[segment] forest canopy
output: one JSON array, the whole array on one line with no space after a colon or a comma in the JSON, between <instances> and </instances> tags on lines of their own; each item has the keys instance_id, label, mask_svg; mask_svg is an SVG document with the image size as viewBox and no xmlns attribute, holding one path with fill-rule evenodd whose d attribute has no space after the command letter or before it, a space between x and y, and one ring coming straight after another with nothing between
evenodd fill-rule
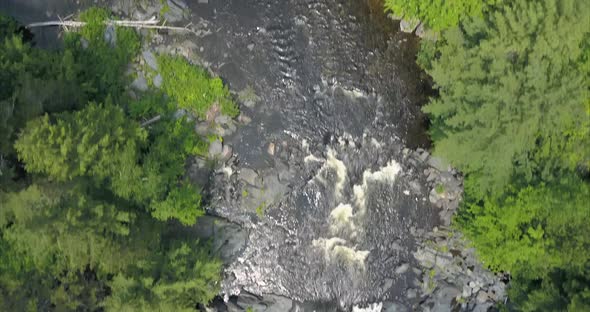
<instances>
[{"instance_id":1,"label":"forest canopy","mask_svg":"<svg viewBox=\"0 0 590 312\"><path fill-rule=\"evenodd\" d=\"M197 107L206 110L217 102L224 102L226 113L236 116L237 108L219 78L213 78L179 57L159 55L160 65L165 72L170 61L185 72L175 81L181 85L188 80L209 93L208 97L180 101L187 90L152 89L131 97L128 89L132 79L125 73L138 54L141 39L134 29L109 28L102 22L111 15L103 9L90 9L79 16L88 24L77 32L64 32L64 48L55 52L34 47L26 30L9 17L0 16L0 193L0 309L10 311L82 310L87 311L192 311L211 300L219 291L221 263L208 247L208 243L195 237L179 237L167 234L176 229L194 225L198 217L204 214L199 185L194 184L185 172L186 162L190 157L205 157L209 140L199 137L194 130L195 121L202 116L199 110L183 116L176 114L178 108ZM115 31L116 42L105 40L105 33ZM158 115L157 123L145 124L144 120Z\"/></svg>"},{"instance_id":2,"label":"forest canopy","mask_svg":"<svg viewBox=\"0 0 590 312\"><path fill-rule=\"evenodd\" d=\"M439 8L423 2L419 12L412 13L442 32L438 42L424 41L417 60L432 78L439 93L423 109L431 118L431 132L435 154L448 160L465 175L464 201L454 223L470 238L482 261L494 271L510 273L509 309L526 311L590 311L590 242L587 235L590 231L590 83L590 2L582 0L513 0L495 4L482 11L468 8L448 21L445 9L438 15ZM390 5L401 1L387 1ZM441 18L450 22L441 24Z\"/></svg>"}]
</instances>

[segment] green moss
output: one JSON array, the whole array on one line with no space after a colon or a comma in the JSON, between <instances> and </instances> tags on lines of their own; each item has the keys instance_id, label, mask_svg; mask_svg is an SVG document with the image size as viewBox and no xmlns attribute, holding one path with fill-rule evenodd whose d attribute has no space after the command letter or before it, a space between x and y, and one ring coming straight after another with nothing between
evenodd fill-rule
<instances>
[{"instance_id":1,"label":"green moss","mask_svg":"<svg viewBox=\"0 0 590 312\"><path fill-rule=\"evenodd\" d=\"M258 217L262 218L264 217L264 213L266 209L266 204L267 203L263 202L256 208L256 213L258 216Z\"/></svg>"},{"instance_id":2,"label":"green moss","mask_svg":"<svg viewBox=\"0 0 590 312\"><path fill-rule=\"evenodd\" d=\"M160 16L162 16L166 14L166 13L170 11L170 7L167 2L166 0L160 0L160 5L161 3L162 7L160 10Z\"/></svg>"},{"instance_id":3,"label":"green moss","mask_svg":"<svg viewBox=\"0 0 590 312\"><path fill-rule=\"evenodd\" d=\"M242 196L243 198L247 198L249 196L249 192L248 191L244 189L243 191L242 189Z\"/></svg>"},{"instance_id":4,"label":"green moss","mask_svg":"<svg viewBox=\"0 0 590 312\"><path fill-rule=\"evenodd\" d=\"M435 192L440 195L441 194L445 192L445 189L443 185L441 184L437 184L435 187Z\"/></svg>"},{"instance_id":5,"label":"green moss","mask_svg":"<svg viewBox=\"0 0 590 312\"><path fill-rule=\"evenodd\" d=\"M163 81L162 89L172 98L177 102L179 107L185 109L200 119L206 119L206 114L213 105L219 105L220 112L231 117L235 117L239 114L239 110L231 98L228 88L224 86L222 81L219 77L211 78L203 68L192 65L182 57L162 55L159 55L158 60Z\"/></svg>"}]
</instances>

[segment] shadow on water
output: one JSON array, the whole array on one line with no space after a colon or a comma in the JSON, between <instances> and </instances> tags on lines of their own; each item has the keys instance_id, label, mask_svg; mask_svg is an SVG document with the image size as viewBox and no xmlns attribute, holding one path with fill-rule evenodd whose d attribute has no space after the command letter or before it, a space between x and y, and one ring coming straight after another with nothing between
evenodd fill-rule
<instances>
[{"instance_id":1,"label":"shadow on water","mask_svg":"<svg viewBox=\"0 0 590 312\"><path fill-rule=\"evenodd\" d=\"M415 63L415 58L420 48L420 39L414 35L399 31L399 21L395 21L388 17L383 8L383 0L362 0L360 1L346 1L350 7L350 10L359 21L363 28L364 44L381 54L382 60L373 67L383 82L387 83L391 78L387 76L394 73L406 81L408 86L415 86L408 90L413 98L411 113L415 118L414 122L408 124L405 140L406 146L413 149L420 147L426 149L430 147L432 143L428 134L429 120L419 109L427 103L430 96L437 95L432 86L431 78ZM392 69L391 64L395 64L396 69Z\"/></svg>"}]
</instances>

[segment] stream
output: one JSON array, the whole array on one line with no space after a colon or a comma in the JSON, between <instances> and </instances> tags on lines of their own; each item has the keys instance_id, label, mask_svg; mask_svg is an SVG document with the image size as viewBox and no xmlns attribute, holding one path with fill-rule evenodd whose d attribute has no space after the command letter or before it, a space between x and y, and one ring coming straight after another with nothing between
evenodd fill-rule
<instances>
[{"instance_id":1,"label":"stream","mask_svg":"<svg viewBox=\"0 0 590 312\"><path fill-rule=\"evenodd\" d=\"M185 25L190 19L199 35L168 39L196 52L194 60L222 77L239 100L242 115L228 127L222 144L233 154L210 173L196 162L190 169L191 177L206 186L208 214L192 230L205 236L215 235L217 227L226 231L216 244L226 265L222 290L217 307L218 311L236 311L251 306L257 311L347 311L352 309L370 311L410 311L427 301L423 284L423 260L424 238L448 222L460 195L445 200L444 206L434 204L442 201L433 193L434 181L442 181L462 192L455 172L438 164L423 150L429 147L425 117L419 109L431 92L428 81L414 62L418 41L415 35L399 32L396 23L383 16L380 2L372 0L168 0L175 10L181 9L178 25ZM40 21L70 14L97 1L41 1L3 0L0 7L25 22ZM459 286L436 287L442 299L428 306L429 311L450 311L450 305L462 306L452 299L459 295L472 296ZM110 4L125 14L138 18L148 18L150 9L141 9L131 0ZM50 46L56 30L41 30L36 32L37 44ZM441 209L451 210L446 220L441 219Z\"/></svg>"}]
</instances>

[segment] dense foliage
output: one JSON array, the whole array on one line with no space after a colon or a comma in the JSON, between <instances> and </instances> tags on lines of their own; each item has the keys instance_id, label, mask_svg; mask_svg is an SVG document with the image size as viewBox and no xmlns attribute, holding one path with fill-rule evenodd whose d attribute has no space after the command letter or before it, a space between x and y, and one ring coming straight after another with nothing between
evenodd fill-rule
<instances>
[{"instance_id":1,"label":"dense foliage","mask_svg":"<svg viewBox=\"0 0 590 312\"><path fill-rule=\"evenodd\" d=\"M447 159L465 174L465 200L456 222L472 241L484 263L494 270L508 272L512 278L510 290L511 308L527 311L590 311L590 206L590 174L590 3L583 0L513 0L492 8L479 17L458 20L459 26L445 28L438 43L425 43L418 60L432 77L440 95L423 108L431 116L432 126L431 131L436 154Z\"/></svg>"},{"instance_id":2,"label":"dense foliage","mask_svg":"<svg viewBox=\"0 0 590 312\"><path fill-rule=\"evenodd\" d=\"M493 4L501 2L501 0L425 0L385 0L385 10L406 19L417 19L421 21L431 28L437 31L450 27L458 25L460 21L464 20L470 17L481 16L485 9Z\"/></svg>"},{"instance_id":3,"label":"dense foliage","mask_svg":"<svg viewBox=\"0 0 590 312\"><path fill-rule=\"evenodd\" d=\"M202 111L192 109L193 116L177 116L177 105L185 109L189 98L191 107L210 107L216 103L233 115L238 111L220 80L211 78L185 62L183 76L173 77L185 90L146 91L136 101L128 96L129 77L124 73L137 54L140 41L134 30L111 28L102 22L111 17L105 10L92 9L80 15L89 24L76 33L65 33L65 49L52 52L32 47L25 39L25 31L12 19L0 16L0 134L0 311L193 311L198 304L210 301L218 292L221 264L210 251L207 244L194 237L171 235L175 228L193 225L203 213L199 188L190 181L185 171L186 158L207 155L207 140L199 137L194 130L194 117L202 118ZM212 96L201 98L187 97L187 80L203 90L212 90ZM170 79L173 72L164 61L161 65L164 76ZM142 121L159 115L157 122L142 125ZM175 58L161 56L162 60L181 61Z\"/></svg>"}]
</instances>

